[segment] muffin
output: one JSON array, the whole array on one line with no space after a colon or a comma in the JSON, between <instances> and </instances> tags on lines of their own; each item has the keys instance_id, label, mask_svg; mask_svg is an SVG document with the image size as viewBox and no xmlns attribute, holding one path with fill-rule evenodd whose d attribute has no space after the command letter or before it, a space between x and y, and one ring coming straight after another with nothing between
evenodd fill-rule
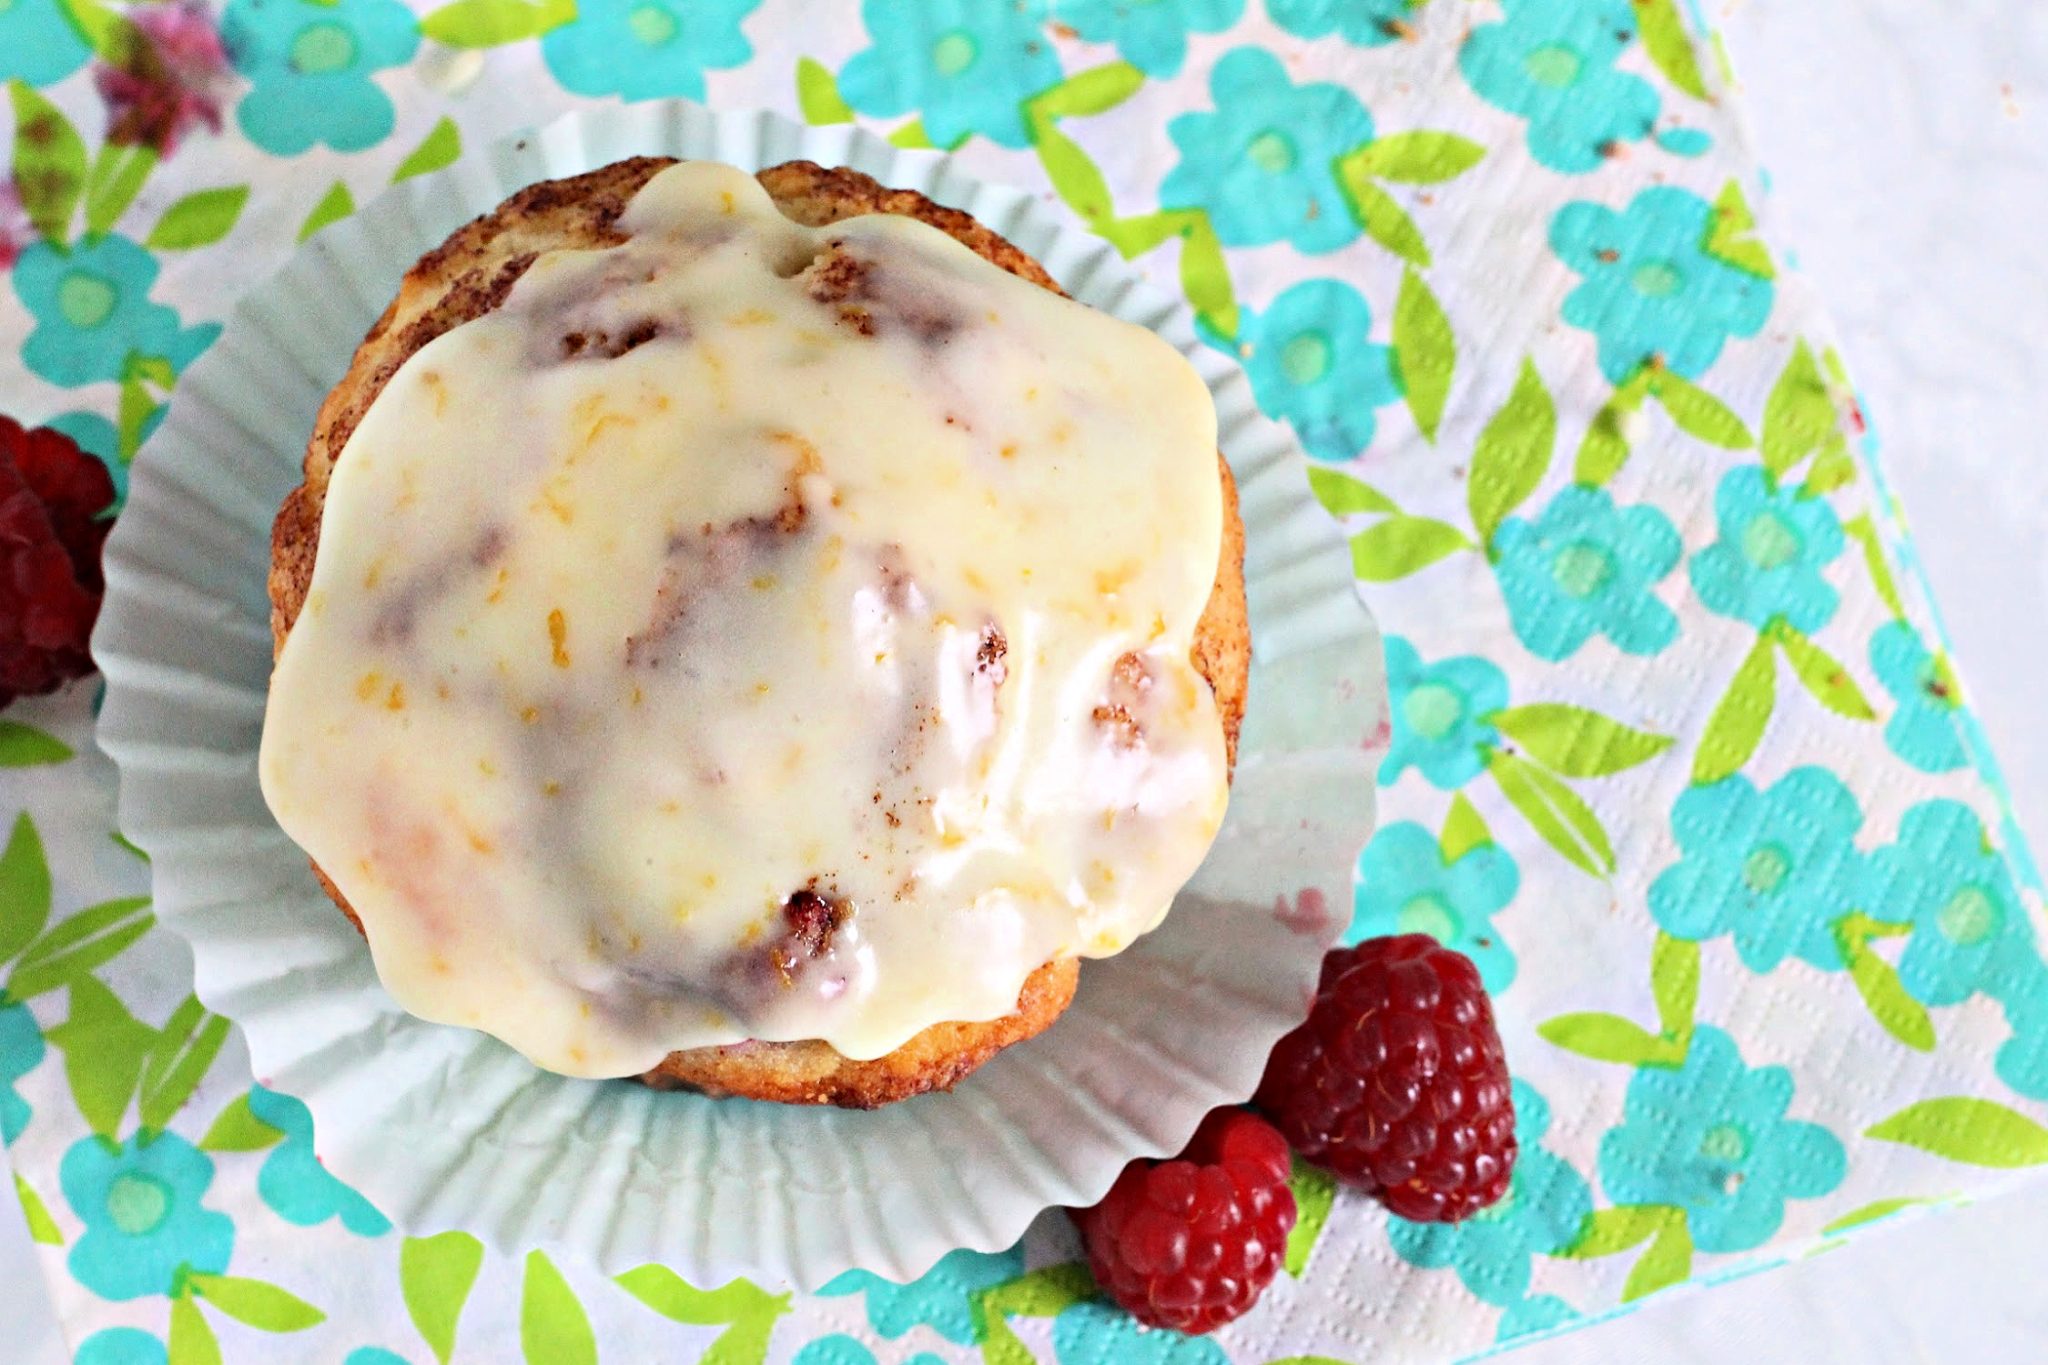
<instances>
[{"instance_id":1,"label":"muffin","mask_svg":"<svg viewBox=\"0 0 2048 1365\"><path fill-rule=\"evenodd\" d=\"M1070 303L1037 262L967 215L851 171L792 161L747 180L727 167L642 157L524 190L420 259L326 401L273 534L270 592L278 668L262 746L265 795L336 904L369 939L383 981L414 1014L489 1030L549 1069L784 1102L873 1107L957 1082L999 1050L1046 1030L1073 998L1080 957L1112 954L1157 922L1215 834L1244 707L1250 654L1235 496L1198 378L1163 342Z\"/></svg>"}]
</instances>

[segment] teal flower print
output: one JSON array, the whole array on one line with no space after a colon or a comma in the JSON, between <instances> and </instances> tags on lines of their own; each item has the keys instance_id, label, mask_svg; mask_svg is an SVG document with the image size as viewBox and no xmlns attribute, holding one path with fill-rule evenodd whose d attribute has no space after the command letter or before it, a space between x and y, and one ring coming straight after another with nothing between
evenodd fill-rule
<instances>
[{"instance_id":1,"label":"teal flower print","mask_svg":"<svg viewBox=\"0 0 2048 1365\"><path fill-rule=\"evenodd\" d=\"M1020 1275L1025 1265L1020 1247L999 1253L990 1254L961 1249L947 1254L919 1279L902 1286L863 1270L846 1271L819 1290L822 1295L864 1294L866 1313L873 1330L892 1340L922 1323L952 1342L967 1346L976 1340L971 1300L976 1292Z\"/></svg>"},{"instance_id":2,"label":"teal flower print","mask_svg":"<svg viewBox=\"0 0 2048 1365\"><path fill-rule=\"evenodd\" d=\"M1172 1330L1143 1328L1128 1314L1110 1304L1091 1299L1060 1312L1053 1325L1053 1348L1058 1365L1181 1365L1229 1365L1223 1349L1206 1336L1189 1336Z\"/></svg>"},{"instance_id":3,"label":"teal flower print","mask_svg":"<svg viewBox=\"0 0 2048 1365\"><path fill-rule=\"evenodd\" d=\"M160 270L154 257L133 241L117 234L75 243L67 254L44 241L24 250L11 275L15 293L37 324L21 350L24 365L42 378L66 388L121 379L130 356L160 356L180 371L206 348L221 330L217 323L184 328L172 307L150 302L147 295Z\"/></svg>"},{"instance_id":4,"label":"teal flower print","mask_svg":"<svg viewBox=\"0 0 2048 1365\"><path fill-rule=\"evenodd\" d=\"M705 70L742 66L752 55L752 46L741 31L741 21L757 8L761 0L578 0L575 19L547 32L541 39L542 58L557 81L568 90L591 96L617 95L626 100L672 97L705 98Z\"/></svg>"},{"instance_id":5,"label":"teal flower print","mask_svg":"<svg viewBox=\"0 0 2048 1365\"><path fill-rule=\"evenodd\" d=\"M38 1022L24 1004L0 1004L0 1140L11 1146L25 1128L33 1113L31 1104L18 1093L15 1083L39 1065L47 1050Z\"/></svg>"},{"instance_id":6,"label":"teal flower print","mask_svg":"<svg viewBox=\"0 0 2048 1365\"><path fill-rule=\"evenodd\" d=\"M1181 156L1159 188L1162 207L1203 209L1224 246L1255 246L1284 240L1308 254L1331 252L1353 241L1360 233L1335 176L1337 158L1373 140L1375 123L1363 104L1345 87L1329 83L1293 84L1279 59L1263 49L1235 48L1216 64L1209 81L1216 111L1186 113L1171 120L1168 131Z\"/></svg>"},{"instance_id":7,"label":"teal flower print","mask_svg":"<svg viewBox=\"0 0 2048 1365\"><path fill-rule=\"evenodd\" d=\"M354 1349L344 1358L343 1365L409 1365L405 1358L392 1351L380 1347L366 1346Z\"/></svg>"},{"instance_id":8,"label":"teal flower print","mask_svg":"<svg viewBox=\"0 0 2048 1365\"><path fill-rule=\"evenodd\" d=\"M1506 989L1515 976L1516 959L1492 923L1492 917L1511 901L1520 883L1519 869L1511 855L1497 844L1487 843L1469 849L1453 862L1445 863L1439 839L1419 823L1403 822L1385 827L1374 835L1358 860L1353 919L1343 941L1347 946L1371 937L1424 932L1468 956L1479 969L1486 989L1494 994Z\"/></svg>"},{"instance_id":9,"label":"teal flower print","mask_svg":"<svg viewBox=\"0 0 2048 1365\"><path fill-rule=\"evenodd\" d=\"M1346 42L1358 46L1379 46L1393 41L1402 31L1400 26L1427 0L1267 0L1267 11L1274 23L1290 34L1303 38L1318 38L1337 31Z\"/></svg>"},{"instance_id":10,"label":"teal flower print","mask_svg":"<svg viewBox=\"0 0 2048 1365\"><path fill-rule=\"evenodd\" d=\"M2038 1099L2048 1098L2048 971L2037 962L2017 963L2004 987L2003 1004L2011 1036L2000 1048L1994 1060L1994 1072L2017 1092Z\"/></svg>"},{"instance_id":11,"label":"teal flower print","mask_svg":"<svg viewBox=\"0 0 2048 1365\"><path fill-rule=\"evenodd\" d=\"M213 1162L179 1135L166 1132L147 1140L139 1133L117 1147L98 1135L82 1138L68 1149L60 1164L60 1183L65 1199L86 1228L69 1253L68 1265L74 1280L105 1299L122 1300L172 1292L179 1270L216 1274L226 1269L234 1243L234 1227L227 1215L205 1209L201 1202L213 1178Z\"/></svg>"},{"instance_id":12,"label":"teal flower print","mask_svg":"<svg viewBox=\"0 0 2048 1365\"><path fill-rule=\"evenodd\" d=\"M1333 279L1314 279L1290 286L1264 312L1242 311L1238 346L1224 348L1242 356L1261 410L1292 425L1309 456L1326 461L1345 461L1369 447L1376 430L1376 409L1399 401L1402 392L1395 376L1390 348L1368 340L1373 320L1368 302L1350 285Z\"/></svg>"},{"instance_id":13,"label":"teal flower print","mask_svg":"<svg viewBox=\"0 0 2048 1365\"><path fill-rule=\"evenodd\" d=\"M142 1330L126 1327L116 1327L98 1331L80 1342L74 1358L74 1365L167 1365L168 1356L166 1346L155 1337Z\"/></svg>"},{"instance_id":14,"label":"teal flower print","mask_svg":"<svg viewBox=\"0 0 2048 1365\"><path fill-rule=\"evenodd\" d=\"M298 1099L257 1086L249 1091L249 1107L254 1116L285 1134L284 1142L269 1153L258 1175L258 1192L265 1204L287 1221L300 1226L314 1226L336 1216L348 1231L364 1237L378 1237L389 1231L392 1224L361 1195L327 1171L315 1154L312 1115Z\"/></svg>"},{"instance_id":15,"label":"teal flower print","mask_svg":"<svg viewBox=\"0 0 2048 1365\"><path fill-rule=\"evenodd\" d=\"M1869 657L1872 670L1895 701L1896 707L1884 730L1887 746L1904 761L1923 772L1940 773L1962 768L1968 759L1956 719L1962 703L1956 681L1946 662L1929 651L1915 630L1902 620L1882 626L1870 640Z\"/></svg>"},{"instance_id":16,"label":"teal flower print","mask_svg":"<svg viewBox=\"0 0 2048 1365\"><path fill-rule=\"evenodd\" d=\"M1679 535L1663 512L1648 504L1620 509L1605 489L1574 485L1559 491L1533 523L1513 516L1498 528L1493 541L1494 567L1516 636L1535 656L1554 663L1572 655L1596 634L1604 635L1624 653L1648 657L1671 645L1678 633L1677 616L1650 591L1675 568L1683 550Z\"/></svg>"},{"instance_id":17,"label":"teal flower print","mask_svg":"<svg viewBox=\"0 0 2048 1365\"><path fill-rule=\"evenodd\" d=\"M1602 1137L1598 1160L1602 1185L1613 1204L1675 1206L1685 1211L1693 1245L1712 1254L1742 1251L1764 1244L1781 1225L1787 1200L1819 1197L1838 1187L1846 1172L1846 1154L1840 1141L1822 1125L1785 1118L1795 1086L1784 1066L1745 1067L1733 1039L1719 1028L1704 1024L1696 1029L1681 1068L1641 1067L1634 1072L1625 1097L1622 1124Z\"/></svg>"},{"instance_id":18,"label":"teal flower print","mask_svg":"<svg viewBox=\"0 0 2048 1365\"><path fill-rule=\"evenodd\" d=\"M1588 1183L1566 1162L1538 1145L1548 1128L1551 1116L1546 1102L1534 1088L1517 1079L1513 1085L1517 1137L1520 1150L1507 1193L1497 1203L1457 1224L1417 1223L1396 1216L1389 1219L1389 1238L1396 1253L1411 1264L1432 1269L1453 1267L1468 1290L1486 1302L1506 1306L1524 1298L1530 1282L1532 1256L1557 1252L1575 1239L1594 1206Z\"/></svg>"},{"instance_id":19,"label":"teal flower print","mask_svg":"<svg viewBox=\"0 0 2048 1365\"><path fill-rule=\"evenodd\" d=\"M1763 793L1740 775L1684 791L1673 808L1670 824L1682 858L1655 879L1648 894L1649 913L1672 937L1697 942L1732 933L1739 958L1752 972L1769 972L1791 955L1825 970L1846 966L1832 931L1836 921L1856 908L1865 857L1852 844L1864 818L1854 795L1830 770L1810 766L1795 769Z\"/></svg>"},{"instance_id":20,"label":"teal flower print","mask_svg":"<svg viewBox=\"0 0 2048 1365\"><path fill-rule=\"evenodd\" d=\"M1649 137L1661 106L1655 87L1641 77L1617 70L1614 62L1638 35L1633 6L1626 0L1506 0L1503 21L1477 27L1460 47L1459 66L1468 84L1485 102L1528 121L1527 140L1531 154L1540 164L1562 173L1583 174L1600 168L1616 147Z\"/></svg>"},{"instance_id":21,"label":"teal flower print","mask_svg":"<svg viewBox=\"0 0 2048 1365\"><path fill-rule=\"evenodd\" d=\"M1499 732L1484 718L1508 705L1507 676L1487 659L1464 655L1425 666L1415 648L1402 637L1388 637L1385 643L1385 656L1391 699L1391 743L1378 774L1379 785L1391 785L1409 766L1417 767L1428 781L1442 790L1453 790L1477 775L1484 767L1483 747L1499 744Z\"/></svg>"},{"instance_id":22,"label":"teal flower print","mask_svg":"<svg viewBox=\"0 0 2048 1365\"><path fill-rule=\"evenodd\" d=\"M1802 498L1791 488L1772 489L1762 469L1748 465L1728 471L1719 482L1714 500L1719 539L1692 557L1688 572L1696 594L1710 610L1762 628L1777 619L1809 635L1833 619L1840 597L1822 573L1841 553L1846 541L1833 508L1822 498Z\"/></svg>"},{"instance_id":23,"label":"teal flower print","mask_svg":"<svg viewBox=\"0 0 2048 1365\"><path fill-rule=\"evenodd\" d=\"M80 69L91 55L91 49L56 0L15 0L0 4L0 82L19 79L31 86L53 85Z\"/></svg>"},{"instance_id":24,"label":"teal flower print","mask_svg":"<svg viewBox=\"0 0 2048 1365\"><path fill-rule=\"evenodd\" d=\"M1754 337L1770 314L1774 293L1772 282L1708 255L1704 249L1714 222L1714 210L1703 198L1676 187L1656 186L1640 191L1624 213L1590 202L1568 203L1552 220L1549 237L1552 250L1584 280L1565 298L1563 321L1597 336L1600 369L1611 383L1622 384L1653 359L1686 378L1695 378L1713 364L1729 337Z\"/></svg>"},{"instance_id":25,"label":"teal flower print","mask_svg":"<svg viewBox=\"0 0 2048 1365\"><path fill-rule=\"evenodd\" d=\"M1899 980L1911 996L1927 1005L1955 1005L1981 990L1999 995L2032 977L2039 965L2030 925L2007 863L1990 845L1980 820L1970 806L1941 798L1911 807L1902 819L1897 840L1870 855L1861 908L1878 919L1912 924L1912 931L1899 962Z\"/></svg>"},{"instance_id":26,"label":"teal flower print","mask_svg":"<svg viewBox=\"0 0 2048 1365\"><path fill-rule=\"evenodd\" d=\"M1497 1343L1504 1343L1541 1333L1546 1333L1580 1319L1583 1315L1556 1295L1537 1295L1520 1300L1504 1309L1498 1326L1495 1339Z\"/></svg>"},{"instance_id":27,"label":"teal flower print","mask_svg":"<svg viewBox=\"0 0 2048 1365\"><path fill-rule=\"evenodd\" d=\"M834 1334L813 1340L797 1351L790 1365L877 1365L877 1356L857 1338L844 1334ZM903 1365L946 1365L942 1358L927 1352L921 1352L906 1360Z\"/></svg>"},{"instance_id":28,"label":"teal flower print","mask_svg":"<svg viewBox=\"0 0 2048 1365\"><path fill-rule=\"evenodd\" d=\"M362 151L391 134L395 119L393 101L372 79L374 72L410 62L421 40L413 11L392 0L231 0L222 18L222 40L234 65L253 85L236 108L238 124L253 143L278 156L297 156L319 143L341 152Z\"/></svg>"},{"instance_id":29,"label":"teal flower print","mask_svg":"<svg viewBox=\"0 0 2048 1365\"><path fill-rule=\"evenodd\" d=\"M1214 33L1228 29L1243 13L1246 0L1055 0L1053 17L1073 28L1080 37L1090 42L1113 42L1124 60L1150 76L1169 77L1178 74L1186 59L1189 32Z\"/></svg>"},{"instance_id":30,"label":"teal flower print","mask_svg":"<svg viewBox=\"0 0 2048 1365\"><path fill-rule=\"evenodd\" d=\"M946 147L977 133L1001 145L1020 149L1030 143L1022 103L1061 80L1060 62L1046 32L1046 0L863 0L861 16L874 45L854 55L838 74L841 94L857 112L880 117L919 112L928 138Z\"/></svg>"}]
</instances>

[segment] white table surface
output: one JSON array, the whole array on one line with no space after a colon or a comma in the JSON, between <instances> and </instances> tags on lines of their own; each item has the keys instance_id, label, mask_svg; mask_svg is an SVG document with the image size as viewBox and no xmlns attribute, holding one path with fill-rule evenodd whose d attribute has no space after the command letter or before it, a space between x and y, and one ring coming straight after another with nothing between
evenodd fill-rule
<instances>
[{"instance_id":1,"label":"white table surface","mask_svg":"<svg viewBox=\"0 0 2048 1365\"><path fill-rule=\"evenodd\" d=\"M2033 718L2034 680L2048 675L2048 616L2048 319L2048 269L2041 246L2048 209L2048 6L2032 0L1706 0L1711 20L1725 32L1744 83L1743 98L1776 191L1766 226L1819 284L1841 332L1958 650L1966 688L1989 729L2038 850L2048 856L2048 727ZM1701 1294L1682 1294L1619 1320L1510 1353L1508 1365L1869 1362L2036 1361L2048 1356L2048 1297L2038 1286L2048 1262L2048 1180L2030 1191L1903 1229L1879 1230L1818 1259ZM65 1358L21 1219L0 1202L0 1326L14 1365L61 1365Z\"/></svg>"}]
</instances>

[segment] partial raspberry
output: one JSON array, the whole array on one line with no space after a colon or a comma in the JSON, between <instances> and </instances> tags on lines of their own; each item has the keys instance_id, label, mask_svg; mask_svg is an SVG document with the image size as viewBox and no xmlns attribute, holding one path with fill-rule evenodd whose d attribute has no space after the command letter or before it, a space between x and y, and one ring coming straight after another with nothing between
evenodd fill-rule
<instances>
[{"instance_id":1,"label":"partial raspberry","mask_svg":"<svg viewBox=\"0 0 2048 1365\"><path fill-rule=\"evenodd\" d=\"M113 501L114 488L106 468L59 432L47 429L28 430L0 416L0 706L22 696L52 691L63 682L93 671L86 645L99 607L102 584L100 553L110 523L99 517Z\"/></svg>"},{"instance_id":2,"label":"partial raspberry","mask_svg":"<svg viewBox=\"0 0 2048 1365\"><path fill-rule=\"evenodd\" d=\"M1085 1241L1095 1279L1120 1306L1144 1323L1188 1333L1205 1333L1241 1316L1253 1306L1278 1271L1298 1212L1288 1182L1290 1159L1285 1141L1269 1124L1245 1110L1222 1109L1208 1115L1179 1159L1130 1163L1099 1205L1072 1213Z\"/></svg>"},{"instance_id":3,"label":"partial raspberry","mask_svg":"<svg viewBox=\"0 0 2048 1365\"><path fill-rule=\"evenodd\" d=\"M1402 935L1332 950L1324 959L1318 997L1307 1021L1277 1044L1255 1100L1302 1156L1372 1194L1396 1214L1415 1221L1456 1222L1496 1202L1507 1190L1517 1152L1510 1076L1489 1002L1473 963L1426 935Z\"/></svg>"}]
</instances>

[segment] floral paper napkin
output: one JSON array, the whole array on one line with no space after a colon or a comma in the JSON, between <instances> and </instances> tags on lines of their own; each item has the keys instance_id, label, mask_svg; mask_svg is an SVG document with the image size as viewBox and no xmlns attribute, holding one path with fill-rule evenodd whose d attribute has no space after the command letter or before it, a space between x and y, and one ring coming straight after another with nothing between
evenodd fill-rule
<instances>
[{"instance_id":1,"label":"floral paper napkin","mask_svg":"<svg viewBox=\"0 0 2048 1365\"><path fill-rule=\"evenodd\" d=\"M0 412L63 429L121 475L246 286L377 191L589 102L679 96L876 126L900 144L952 148L978 176L1038 189L1179 291L1314 457L1314 491L1348 529L1359 586L1386 629L1394 715L1378 835L1363 853L1351 937L1420 929L1470 952L1498 1000L1517 1078L1523 1157L1506 1203L1455 1229L1407 1224L1303 1171L1288 1270L1254 1314L1207 1340L1145 1332L1094 1298L1057 1214L1006 1254L957 1253L910 1287L856 1273L804 1298L772 1285L693 1286L653 1265L609 1281L541 1256L489 1257L465 1234L410 1240L322 1168L303 1107L253 1082L232 1031L191 999L187 957L150 919L147 867L113 830L113 770L93 747L91 684L0 720L8 828L0 875L0 1124L67 1337L87 1365L225 1361L589 1360L1123 1362L1454 1359L1804 1255L1872 1221L1988 1194L2048 1154L2048 974L2038 948L2041 890L1950 662L1821 310L1757 226L1765 207L1718 52L1673 0L647 0L233 0L228 4L0 0L0 74L11 103L0 231Z\"/></svg>"}]
</instances>

